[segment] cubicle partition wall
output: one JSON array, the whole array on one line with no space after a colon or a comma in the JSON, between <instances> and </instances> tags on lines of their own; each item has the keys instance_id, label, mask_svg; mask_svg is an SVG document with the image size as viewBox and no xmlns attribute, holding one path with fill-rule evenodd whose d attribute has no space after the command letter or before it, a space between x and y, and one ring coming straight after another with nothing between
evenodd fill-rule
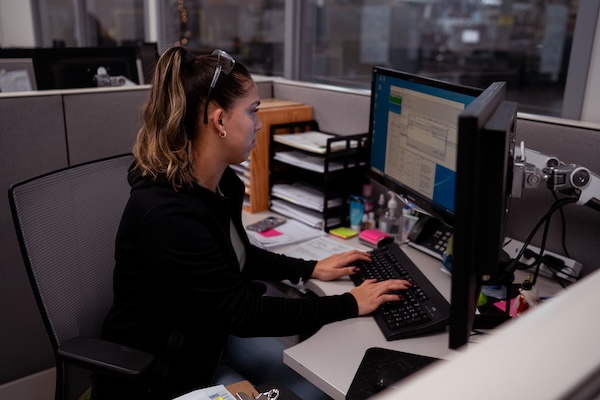
<instances>
[{"instance_id":1,"label":"cubicle partition wall","mask_svg":"<svg viewBox=\"0 0 600 400\"><path fill-rule=\"evenodd\" d=\"M63 96L66 131L66 138L69 154L70 164L75 165L87 161L124 153L130 152L141 124L141 116L140 109L148 94L149 86L116 91L108 89L75 90L65 91Z\"/></svg>"},{"instance_id":2,"label":"cubicle partition wall","mask_svg":"<svg viewBox=\"0 0 600 400\"><path fill-rule=\"evenodd\" d=\"M24 92L0 94L0 184L5 194L0 197L0 304L0 318L2 325L0 332L0 351L3 360L0 366L0 387L8 382L52 368L54 364L54 356L32 293L21 256L8 203L8 187L12 184L44 173L71 165L118 154L130 152L140 125L139 110L147 94L149 86L132 88ZM49 394L49 399L53 397L53 387L44 390ZM5 393L0 390L0 399ZM51 381L44 377L43 382Z\"/></svg>"},{"instance_id":3,"label":"cubicle partition wall","mask_svg":"<svg viewBox=\"0 0 600 400\"><path fill-rule=\"evenodd\" d=\"M0 185L6 193L9 185L44 172L90 160L130 151L140 124L139 110L147 95L149 86L133 88L84 89L78 90L33 92L14 94L0 94ZM21 258L6 195L0 197L0 310L0 353L3 361L0 365L0 398L3 397L2 385L52 367L54 363L50 345L36 307ZM362 90L352 90L323 85L299 83L278 78L256 77L257 84L261 98L274 98L304 103L313 107L314 115L322 130L342 135L361 133L368 131L370 92ZM528 148L556 156L566 163L576 163L600 174L600 160L595 153L600 146L600 126L586 125L571 121L521 115L518 120L517 139L525 141ZM570 204L564 210L567 223L566 243L571 257L582 263L586 274L598 268L600 248L597 244L600 213L587 207ZM525 190L522 198L513 201L507 235L521 241L525 239L539 218L551 204L552 198L547 189ZM560 219L555 216L547 248L554 252L562 254ZM42 389L52 399L53 388ZM534 240L534 244L539 244L539 234ZM35 386L26 380L28 387Z\"/></svg>"},{"instance_id":4,"label":"cubicle partition wall","mask_svg":"<svg viewBox=\"0 0 600 400\"><path fill-rule=\"evenodd\" d=\"M352 90L333 86L305 83L286 80L273 80L273 97L284 100L296 101L312 106L314 119L319 123L320 129L326 132L342 135L358 134L368 132L369 120L370 91L364 90Z\"/></svg>"},{"instance_id":5,"label":"cubicle partition wall","mask_svg":"<svg viewBox=\"0 0 600 400\"><path fill-rule=\"evenodd\" d=\"M534 150L546 155L554 156L566 164L576 164L587 168L600 176L600 158L597 153L600 146L600 124L586 123L550 117L544 117L522 114L517 120L517 142L523 141L526 148ZM600 212L586 206L570 204L563 208L565 224L565 244L570 257L583 264L582 275L586 275L600 268L600 246L598 246L598 238L600 234ZM506 235L523 242L542 216L547 212L555 199L545 185L536 189L524 189L521 199L513 199L509 216L509 220ZM561 216L557 211L552 218L546 248L552 252L564 255L562 243L562 223ZM531 242L536 246L541 246L543 226Z\"/></svg>"},{"instance_id":6,"label":"cubicle partition wall","mask_svg":"<svg viewBox=\"0 0 600 400\"><path fill-rule=\"evenodd\" d=\"M51 347L48 339L31 290L23 263L10 211L7 194L9 186L14 183L68 165L68 157L65 142L65 128L61 93L46 93L42 95L0 95L0 185L2 192L0 199L0 312L1 327L0 332L0 352L2 359L0 366L0 384L52 367L54 363Z\"/></svg>"}]
</instances>

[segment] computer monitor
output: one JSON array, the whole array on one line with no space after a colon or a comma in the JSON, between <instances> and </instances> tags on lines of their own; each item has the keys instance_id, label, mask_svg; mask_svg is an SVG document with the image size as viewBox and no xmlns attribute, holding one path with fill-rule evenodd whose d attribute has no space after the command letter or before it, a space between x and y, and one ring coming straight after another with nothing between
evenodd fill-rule
<instances>
[{"instance_id":1,"label":"computer monitor","mask_svg":"<svg viewBox=\"0 0 600 400\"><path fill-rule=\"evenodd\" d=\"M33 60L30 58L0 58L0 79L4 79L7 74L13 74L13 80L15 80L14 84L6 85L5 82L0 83L0 92L13 91L32 91L37 89L33 64ZM6 90L6 86L9 86L9 90Z\"/></svg>"},{"instance_id":2,"label":"computer monitor","mask_svg":"<svg viewBox=\"0 0 600 400\"><path fill-rule=\"evenodd\" d=\"M370 113L370 161L367 175L372 179L439 220L451 226L454 224L458 121L458 115L482 93L481 89L441 81L380 67L374 67L372 71L372 89Z\"/></svg>"},{"instance_id":3,"label":"computer monitor","mask_svg":"<svg viewBox=\"0 0 600 400\"><path fill-rule=\"evenodd\" d=\"M502 247L511 194L517 103L505 101L506 86L504 82L495 82L484 90L435 80L375 66L373 70L370 121L371 146L368 176L439 220L454 228L449 348L458 348L467 342L473 326L479 292L483 282L502 274Z\"/></svg>"},{"instance_id":4,"label":"computer monitor","mask_svg":"<svg viewBox=\"0 0 600 400\"><path fill-rule=\"evenodd\" d=\"M456 180L456 199L453 250L451 305L449 329L449 347L455 349L467 343L476 318L476 311L481 285L503 275L506 255L502 250L511 197L515 142L516 138L517 103L504 100L506 89L506 82L496 82L491 85L458 116L458 134ZM498 316L496 324L502 322L507 316Z\"/></svg>"},{"instance_id":5,"label":"computer monitor","mask_svg":"<svg viewBox=\"0 0 600 400\"><path fill-rule=\"evenodd\" d=\"M138 60L141 62L142 72L141 74L143 78L141 81L146 84L150 84L151 83L155 68L160 55L158 51L157 42L141 42L136 45L137 53Z\"/></svg>"},{"instance_id":6,"label":"computer monitor","mask_svg":"<svg viewBox=\"0 0 600 400\"><path fill-rule=\"evenodd\" d=\"M105 67L110 76L123 76L135 83L139 83L136 49L133 45L122 47L98 47L76 48L36 48L33 53L33 58L37 84L39 90L95 87L94 77L97 73L99 67Z\"/></svg>"},{"instance_id":7,"label":"computer monitor","mask_svg":"<svg viewBox=\"0 0 600 400\"><path fill-rule=\"evenodd\" d=\"M37 86L35 77L35 73L33 63L33 49L29 48L0 48L0 71L14 72L12 71L25 72L28 81L23 86L27 86L27 90L37 90ZM0 91L5 91L3 87Z\"/></svg>"}]
</instances>

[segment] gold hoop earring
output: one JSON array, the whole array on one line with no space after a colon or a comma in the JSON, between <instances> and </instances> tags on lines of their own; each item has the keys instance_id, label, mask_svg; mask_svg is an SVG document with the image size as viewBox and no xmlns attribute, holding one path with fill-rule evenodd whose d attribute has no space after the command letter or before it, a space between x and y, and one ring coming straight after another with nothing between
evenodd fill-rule
<instances>
[{"instance_id":1,"label":"gold hoop earring","mask_svg":"<svg viewBox=\"0 0 600 400\"><path fill-rule=\"evenodd\" d=\"M220 132L219 133L220 138L225 138L227 135L227 131L226 133L225 129L224 129Z\"/></svg>"}]
</instances>

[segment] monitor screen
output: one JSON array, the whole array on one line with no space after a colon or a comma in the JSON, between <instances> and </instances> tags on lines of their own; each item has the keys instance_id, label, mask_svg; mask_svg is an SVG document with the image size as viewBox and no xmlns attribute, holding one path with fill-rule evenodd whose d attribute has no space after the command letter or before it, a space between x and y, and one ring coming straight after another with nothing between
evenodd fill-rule
<instances>
[{"instance_id":1,"label":"monitor screen","mask_svg":"<svg viewBox=\"0 0 600 400\"><path fill-rule=\"evenodd\" d=\"M160 55L157 47L157 43L153 42L143 42L136 45L138 59L141 61L142 72L143 78L143 83L147 84L151 83L155 67Z\"/></svg>"},{"instance_id":2,"label":"monitor screen","mask_svg":"<svg viewBox=\"0 0 600 400\"><path fill-rule=\"evenodd\" d=\"M448 225L452 225L454 221L458 115L481 93L482 89L444 82L380 67L374 67L372 77L372 89L370 115L370 127L371 141L369 177L401 196L404 200L413 204Z\"/></svg>"},{"instance_id":3,"label":"monitor screen","mask_svg":"<svg viewBox=\"0 0 600 400\"><path fill-rule=\"evenodd\" d=\"M33 64L33 60L30 58L0 58L0 92L27 91L37 90Z\"/></svg>"},{"instance_id":4,"label":"monitor screen","mask_svg":"<svg viewBox=\"0 0 600 400\"><path fill-rule=\"evenodd\" d=\"M54 89L62 89L95 87L94 77L97 73L99 67L105 67L109 76L123 76L135 84L139 82L138 74L136 49L133 45L123 47L65 48L38 48L34 50L33 56L37 85L39 90Z\"/></svg>"},{"instance_id":5,"label":"monitor screen","mask_svg":"<svg viewBox=\"0 0 600 400\"><path fill-rule=\"evenodd\" d=\"M14 83L16 87L6 88L6 82L2 82L5 84L0 84L0 91L4 92L8 91L37 90L37 87L33 62L33 48L0 48L0 76L3 71L7 73L17 74L17 81L12 83Z\"/></svg>"},{"instance_id":6,"label":"monitor screen","mask_svg":"<svg viewBox=\"0 0 600 400\"><path fill-rule=\"evenodd\" d=\"M516 133L517 103L505 100L505 82L496 82L491 85L459 115L458 129L456 199L453 251L451 306L449 329L449 348L457 349L468 342L472 329L477 323L476 310L481 286L503 275L504 254L502 249L506 224L510 207ZM481 316L480 321L485 319L486 329L505 321L506 317L501 315L492 319L487 316Z\"/></svg>"}]
</instances>

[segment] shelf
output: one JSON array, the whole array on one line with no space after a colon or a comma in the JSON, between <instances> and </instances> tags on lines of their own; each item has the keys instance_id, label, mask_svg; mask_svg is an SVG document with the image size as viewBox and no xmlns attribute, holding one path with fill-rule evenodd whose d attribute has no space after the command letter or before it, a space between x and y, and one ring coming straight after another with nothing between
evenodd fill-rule
<instances>
[{"instance_id":1,"label":"shelf","mask_svg":"<svg viewBox=\"0 0 600 400\"><path fill-rule=\"evenodd\" d=\"M367 153L367 134L339 136L319 131L317 121L309 120L271 126L271 153L269 171L269 182L271 194L271 209L292 218L303 219L305 223L321 228L326 231L335 227L347 225L350 194L360 193L365 176Z\"/></svg>"},{"instance_id":2,"label":"shelf","mask_svg":"<svg viewBox=\"0 0 600 400\"><path fill-rule=\"evenodd\" d=\"M247 163L249 175L249 180L246 186L248 198L244 205L244 210L251 213L263 211L269 209L269 183L270 129L272 125L306 120L311 119L313 115L313 111L312 107L301 103L271 98L262 99L257 116L264 127L257 134L255 146L251 153Z\"/></svg>"}]
</instances>

